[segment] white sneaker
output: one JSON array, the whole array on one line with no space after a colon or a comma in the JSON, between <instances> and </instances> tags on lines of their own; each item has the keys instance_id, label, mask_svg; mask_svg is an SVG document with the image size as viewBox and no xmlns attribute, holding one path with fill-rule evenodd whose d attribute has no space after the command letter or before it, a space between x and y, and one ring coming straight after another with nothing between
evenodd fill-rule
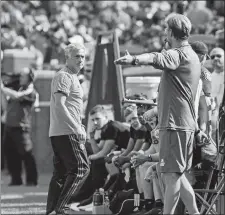
<instances>
[{"instance_id":1,"label":"white sneaker","mask_svg":"<svg viewBox=\"0 0 225 215\"><path fill-rule=\"evenodd\" d=\"M83 206L77 207L81 210L86 211L90 209L91 207L91 211L93 207L93 203L90 203L90 204Z\"/></svg>"},{"instance_id":2,"label":"white sneaker","mask_svg":"<svg viewBox=\"0 0 225 215\"><path fill-rule=\"evenodd\" d=\"M80 211L80 209L76 206L80 203L72 203L69 205L67 206L72 210L76 211Z\"/></svg>"}]
</instances>

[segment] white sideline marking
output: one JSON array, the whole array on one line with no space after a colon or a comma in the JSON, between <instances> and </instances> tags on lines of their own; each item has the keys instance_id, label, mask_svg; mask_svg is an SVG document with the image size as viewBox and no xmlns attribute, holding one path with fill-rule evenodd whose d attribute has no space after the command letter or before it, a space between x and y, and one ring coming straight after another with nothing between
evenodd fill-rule
<instances>
[{"instance_id":1,"label":"white sideline marking","mask_svg":"<svg viewBox=\"0 0 225 215\"><path fill-rule=\"evenodd\" d=\"M47 196L48 193L46 192L31 192L27 193L24 193L24 196Z\"/></svg>"},{"instance_id":2,"label":"white sideline marking","mask_svg":"<svg viewBox=\"0 0 225 215\"><path fill-rule=\"evenodd\" d=\"M2 209L1 212L2 215L20 214L22 215L31 214L35 215L38 214L43 214L47 211L46 210L38 208L27 208L26 210L22 210L18 211L18 208L12 208L8 209Z\"/></svg>"},{"instance_id":3,"label":"white sideline marking","mask_svg":"<svg viewBox=\"0 0 225 215\"><path fill-rule=\"evenodd\" d=\"M1 200L10 199L20 199L25 197L23 195L15 194L4 194L2 195L1 196Z\"/></svg>"},{"instance_id":4,"label":"white sideline marking","mask_svg":"<svg viewBox=\"0 0 225 215\"><path fill-rule=\"evenodd\" d=\"M20 199L25 197L26 196L47 196L48 193L46 192L28 192L30 193L25 193L22 195L14 193L16 194L5 194L1 195L1 200L14 199Z\"/></svg>"},{"instance_id":5,"label":"white sideline marking","mask_svg":"<svg viewBox=\"0 0 225 215\"><path fill-rule=\"evenodd\" d=\"M20 207L35 206L46 206L46 203L40 203L42 202L38 203L1 203L1 207L3 208L4 207Z\"/></svg>"}]
</instances>

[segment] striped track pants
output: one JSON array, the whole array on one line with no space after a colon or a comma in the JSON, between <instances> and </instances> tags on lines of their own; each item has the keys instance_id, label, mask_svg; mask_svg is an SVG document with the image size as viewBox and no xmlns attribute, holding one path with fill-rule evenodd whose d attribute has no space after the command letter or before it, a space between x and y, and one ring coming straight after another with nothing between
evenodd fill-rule
<instances>
[{"instance_id":1,"label":"striped track pants","mask_svg":"<svg viewBox=\"0 0 225 215\"><path fill-rule=\"evenodd\" d=\"M54 166L54 170L52 178L50 182L48 194L47 203L46 214L48 214L55 210L57 212L61 212L70 199L72 195L77 195L81 187L85 181L90 171L85 146L78 141L77 137L73 134L74 135L69 135L57 136L51 137L51 142L54 154L53 161Z\"/></svg>"}]
</instances>

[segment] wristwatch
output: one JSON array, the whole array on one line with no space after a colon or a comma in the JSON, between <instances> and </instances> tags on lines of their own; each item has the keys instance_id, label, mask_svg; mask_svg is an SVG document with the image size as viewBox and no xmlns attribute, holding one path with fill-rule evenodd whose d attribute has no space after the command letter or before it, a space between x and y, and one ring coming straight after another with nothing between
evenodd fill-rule
<instances>
[{"instance_id":1,"label":"wristwatch","mask_svg":"<svg viewBox=\"0 0 225 215\"><path fill-rule=\"evenodd\" d=\"M150 153L148 156L150 162L152 162L152 158Z\"/></svg>"},{"instance_id":2,"label":"wristwatch","mask_svg":"<svg viewBox=\"0 0 225 215\"><path fill-rule=\"evenodd\" d=\"M130 64L134 65L138 65L139 63L139 61L135 55L133 57L132 63Z\"/></svg>"}]
</instances>

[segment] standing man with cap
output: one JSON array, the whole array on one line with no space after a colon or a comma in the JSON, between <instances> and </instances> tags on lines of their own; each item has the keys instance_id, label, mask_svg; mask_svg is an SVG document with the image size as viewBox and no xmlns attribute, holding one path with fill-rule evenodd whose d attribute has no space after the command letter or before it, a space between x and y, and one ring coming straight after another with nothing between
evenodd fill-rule
<instances>
[{"instance_id":1,"label":"standing man with cap","mask_svg":"<svg viewBox=\"0 0 225 215\"><path fill-rule=\"evenodd\" d=\"M222 101L223 94L224 90L224 50L221 48L215 48L210 52L210 56L212 63L213 68L212 79L212 97L216 98L215 99L217 108L219 107Z\"/></svg>"},{"instance_id":2,"label":"standing man with cap","mask_svg":"<svg viewBox=\"0 0 225 215\"><path fill-rule=\"evenodd\" d=\"M81 121L81 117L83 109L83 91L77 76L80 71L84 66L86 49L83 44L77 43L68 45L65 49L66 64L65 67L55 74L51 84L50 115L50 123L49 134L54 154L53 165L54 163L54 172L49 187L46 214L50 214L53 210L58 215L64 214L65 207L72 195L76 195L89 174L89 165L86 150L84 145L86 138L86 133Z\"/></svg>"},{"instance_id":3,"label":"standing man with cap","mask_svg":"<svg viewBox=\"0 0 225 215\"><path fill-rule=\"evenodd\" d=\"M36 100L37 94L34 88L33 82L34 78L34 74L32 69L28 68L24 68L21 72L20 77L20 89L16 91L6 87L1 82L1 90L4 95L9 98L7 103L6 112L6 116L4 132L3 141L4 147L4 151L6 154L7 167L9 171L11 177L11 181L10 186L23 184L22 179L22 160L24 163L26 175L26 186L37 186L38 180L37 169L35 159L32 153L33 144L31 138L31 118L32 108Z\"/></svg>"},{"instance_id":4,"label":"standing man with cap","mask_svg":"<svg viewBox=\"0 0 225 215\"><path fill-rule=\"evenodd\" d=\"M224 92L224 81L225 83L224 76L224 51L222 48L216 47L210 53L211 60L213 68L212 79L212 91L211 95L214 100L216 105L212 115L212 125L213 133L212 135L214 140L216 140L216 125L218 120L219 108L222 102L222 100Z\"/></svg>"},{"instance_id":5,"label":"standing man with cap","mask_svg":"<svg viewBox=\"0 0 225 215\"><path fill-rule=\"evenodd\" d=\"M163 214L174 214L180 196L190 214L199 214L193 189L184 173L190 170L193 151L193 141L195 137L199 142L203 137L207 138L205 134L200 131L196 122L195 117L194 101L201 73L201 65L197 55L193 50L188 42L191 30L191 22L186 16L179 14L171 14L166 19L166 30L167 40L170 49L159 53L148 53L136 56L132 56L128 53L115 61L116 64L127 65L150 65L163 70L159 88L158 103L159 129L159 136L160 150L159 148L160 167L165 183L165 195L164 210Z\"/></svg>"}]
</instances>

